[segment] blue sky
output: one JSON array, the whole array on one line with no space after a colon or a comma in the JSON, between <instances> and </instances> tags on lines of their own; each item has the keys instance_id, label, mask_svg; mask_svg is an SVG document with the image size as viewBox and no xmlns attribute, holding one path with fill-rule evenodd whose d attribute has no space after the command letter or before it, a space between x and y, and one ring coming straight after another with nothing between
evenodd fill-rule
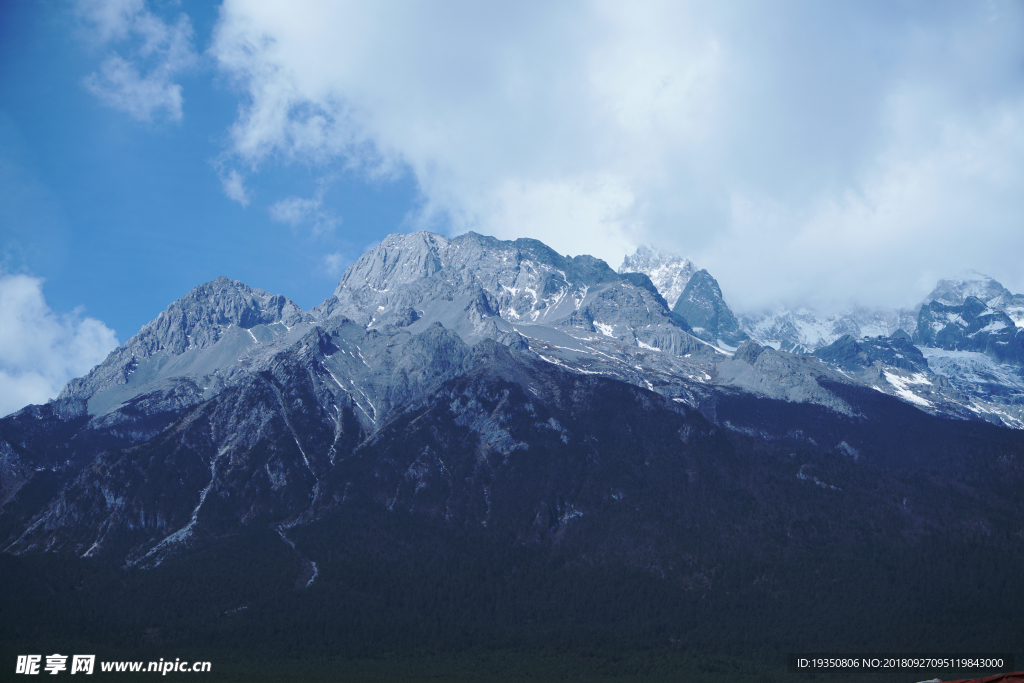
<instances>
[{"instance_id":1,"label":"blue sky","mask_svg":"<svg viewBox=\"0 0 1024 683\"><path fill-rule=\"evenodd\" d=\"M969 267L991 274L1016 292L1024 289L1024 5L1019 2L603 2L408 2L89 0L44 3L10 0L0 5L0 396L0 412L47 398L197 284L222 274L291 298L307 309L329 296L344 267L387 233L427 228L451 235L471 229L505 238L538 237L563 253L593 253L615 265L639 243L653 243L689 256L717 276L729 301L740 311L788 300L834 309L852 304L912 306L937 279Z\"/></svg>"},{"instance_id":2,"label":"blue sky","mask_svg":"<svg viewBox=\"0 0 1024 683\"><path fill-rule=\"evenodd\" d=\"M132 55L133 38L98 45L90 25L71 4L5 3L0 42L0 150L3 166L2 264L7 272L27 272L46 278L46 299L55 310L68 311L83 305L86 314L106 322L123 342L171 302L197 284L224 275L289 296L307 308L323 300L340 276L337 265L352 261L370 243L399 228L416 197L415 182L407 174L375 180L330 165L286 164L249 180L252 201L245 208L225 196L216 166L238 107L238 97L221 79L210 59L197 52L195 64L175 75L185 98L180 121L158 107L146 121L104 103L84 83L113 51ZM323 200L338 222L334 229L316 234L274 220L267 206L284 197L306 193L326 174L334 174ZM201 2L171 8L168 19L187 11L194 32L193 49L208 45L217 14L214 6ZM340 254L339 261L324 263L324 254Z\"/></svg>"}]
</instances>

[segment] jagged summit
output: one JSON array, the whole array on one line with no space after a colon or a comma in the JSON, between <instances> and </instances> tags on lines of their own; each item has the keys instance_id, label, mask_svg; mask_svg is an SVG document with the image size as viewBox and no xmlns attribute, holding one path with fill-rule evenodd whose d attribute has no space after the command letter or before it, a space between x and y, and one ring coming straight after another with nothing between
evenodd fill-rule
<instances>
[{"instance_id":1,"label":"jagged summit","mask_svg":"<svg viewBox=\"0 0 1024 683\"><path fill-rule=\"evenodd\" d=\"M154 382L225 374L254 348L271 346L277 341L304 331L313 318L288 298L257 289L222 276L196 287L161 313L84 377L70 381L58 398L87 400L91 412L102 412L151 388ZM174 391L189 393L195 401L205 390L190 379L184 385L177 381Z\"/></svg>"},{"instance_id":2,"label":"jagged summit","mask_svg":"<svg viewBox=\"0 0 1024 683\"><path fill-rule=\"evenodd\" d=\"M141 344L149 344L152 351L166 349L172 353L179 354L190 348L203 348L216 342L223 330L235 326L244 329L250 329L259 325L272 325L276 323L289 327L308 320L309 316L297 305L286 297L270 293L221 276L210 282L200 285L172 304L153 321L145 326L133 339Z\"/></svg>"},{"instance_id":3,"label":"jagged summit","mask_svg":"<svg viewBox=\"0 0 1024 683\"><path fill-rule=\"evenodd\" d=\"M618 271L621 274L631 272L642 273L648 276L668 303L670 308L674 307L690 279L697 270L696 266L688 259L667 251L641 244L634 254L626 256Z\"/></svg>"},{"instance_id":4,"label":"jagged summit","mask_svg":"<svg viewBox=\"0 0 1024 683\"><path fill-rule=\"evenodd\" d=\"M536 239L506 241L470 232L454 238L422 232L390 235L347 270L331 297L308 313L286 298L222 277L199 286L174 303L90 373L69 383L60 396L62 411L85 411L97 419L120 420L132 402L145 399L150 410L174 410L202 402L294 352L297 344L331 347L340 332L364 349L361 368L388 357L376 340L417 338L440 329L471 346L489 339L579 371L604 374L690 402L696 401L692 380L735 383L715 369L726 353L748 339L775 350L808 354L848 335L855 339L892 337L889 344L908 342L947 353L940 362L961 390L985 403L954 410L955 414L980 412L1016 424L1013 410L1006 412L1016 393L1001 397L979 375L956 369L956 353L982 354L996 363L1016 365L1024 362L1020 330L1024 316L1024 297L1011 294L992 278L970 270L938 282L935 299L917 311L874 311L862 308L826 318L806 309L736 317L729 308L714 277L679 256L645 246L625 259L620 274L593 256L563 256ZM360 422L370 427L408 396L406 389L390 395L391 369L364 384L353 400ZM746 389L773 395L768 375ZM855 379L890 392L892 387L860 372ZM877 360L900 371L902 361L882 353ZM671 288L685 279L686 285L670 307ZM963 295L971 291L989 295L988 300ZM1017 370L998 371L998 377L1016 376ZM939 303L962 298L972 305ZM317 328L318 340L302 341ZM824 355L823 362L840 363L833 355ZM830 403L811 392L808 400ZM1016 387L1016 379L996 382ZM927 405L945 405L945 397Z\"/></svg>"},{"instance_id":5,"label":"jagged summit","mask_svg":"<svg viewBox=\"0 0 1024 683\"><path fill-rule=\"evenodd\" d=\"M318 308L327 316L342 314L366 324L399 324L424 317L426 311L415 308L417 303L432 296L469 296L481 310L514 320L548 318L567 296L579 296L591 287L620 279L607 264L590 256L564 257L537 240L527 239L504 241L470 232L452 239L426 232L390 235L346 271L332 297Z\"/></svg>"},{"instance_id":6,"label":"jagged summit","mask_svg":"<svg viewBox=\"0 0 1024 683\"><path fill-rule=\"evenodd\" d=\"M683 317L692 328L694 334L712 343L725 345L733 348L737 347L750 337L740 329L739 323L724 299L717 281L706 270L702 269L693 274L673 308L673 312Z\"/></svg>"},{"instance_id":7,"label":"jagged summit","mask_svg":"<svg viewBox=\"0 0 1024 683\"><path fill-rule=\"evenodd\" d=\"M917 307L910 309L885 309L860 306L837 314L824 314L809 308L792 308L781 306L762 312L744 313L739 316L741 329L759 343L799 353L811 353L833 343L846 334L855 338L874 337L888 337L901 330L908 334L918 332L922 309L934 302L947 306L962 306L968 298L974 297L994 310L1003 312L1019 327L1024 327L1024 295L1015 295L993 278L974 270L963 270L956 276L939 280L932 292ZM928 326L934 326L936 321L929 319Z\"/></svg>"},{"instance_id":8,"label":"jagged summit","mask_svg":"<svg viewBox=\"0 0 1024 683\"><path fill-rule=\"evenodd\" d=\"M589 333L630 345L642 344L674 353L704 352L674 316L650 279L641 274L617 274L603 261L588 255L564 257L535 239L504 241L470 232L451 239L428 233L390 236L361 258L344 274L333 296L313 312L324 320L340 314L370 328L399 327L414 333L437 321L472 344L484 338L504 339L509 334L550 338L553 328L569 334Z\"/></svg>"},{"instance_id":9,"label":"jagged summit","mask_svg":"<svg viewBox=\"0 0 1024 683\"><path fill-rule=\"evenodd\" d=\"M444 236L427 232L418 232L409 234L391 234L384 238L381 243L358 259L343 275L334 293L337 298L347 290L366 287L379 292L430 276L442 268L441 257L446 254L452 241Z\"/></svg>"}]
</instances>

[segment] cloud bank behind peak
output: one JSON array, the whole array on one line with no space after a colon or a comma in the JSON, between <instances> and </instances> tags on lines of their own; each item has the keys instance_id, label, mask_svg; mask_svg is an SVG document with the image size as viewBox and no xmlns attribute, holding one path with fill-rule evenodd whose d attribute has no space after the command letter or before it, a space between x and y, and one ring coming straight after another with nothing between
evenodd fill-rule
<instances>
[{"instance_id":1,"label":"cloud bank behind peak","mask_svg":"<svg viewBox=\"0 0 1024 683\"><path fill-rule=\"evenodd\" d=\"M230 155L248 170L275 163L342 164L374 176L411 171L423 197L413 224L456 233L471 229L503 237L539 237L562 253L592 253L615 265L640 242L657 243L691 256L714 273L738 309L753 308L782 299L841 306L854 290L865 303L911 305L939 276L971 266L988 272L1019 292L1024 278L1013 255L1024 251L1022 182L1024 177L1024 13L1019 2L809 4L804 3L526 2L498 6L469 3L296 1L285 6L227 0L209 52L243 95L243 105L230 133Z\"/></svg>"}]
</instances>

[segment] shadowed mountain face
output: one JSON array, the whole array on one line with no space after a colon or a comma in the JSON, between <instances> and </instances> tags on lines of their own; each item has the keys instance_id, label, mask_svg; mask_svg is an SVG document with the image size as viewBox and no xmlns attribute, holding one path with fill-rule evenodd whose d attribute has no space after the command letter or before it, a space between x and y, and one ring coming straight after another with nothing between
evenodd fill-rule
<instances>
[{"instance_id":1,"label":"shadowed mountain face","mask_svg":"<svg viewBox=\"0 0 1024 683\"><path fill-rule=\"evenodd\" d=\"M717 281L705 270L699 270L691 277L672 311L688 322L695 334L712 343L720 343L735 348L750 337L741 330L736 318L725 302Z\"/></svg>"},{"instance_id":2,"label":"shadowed mountain face","mask_svg":"<svg viewBox=\"0 0 1024 683\"><path fill-rule=\"evenodd\" d=\"M868 339L858 340L849 335L844 336L832 344L816 351L813 355L848 370L857 370L870 367L877 363L909 372L928 372L928 363L922 352L912 344L908 335L904 334L884 339Z\"/></svg>"},{"instance_id":3,"label":"shadowed mountain face","mask_svg":"<svg viewBox=\"0 0 1024 683\"><path fill-rule=\"evenodd\" d=\"M463 642L459 624L471 623L488 638L523 639L570 632L646 643L740 637L728 624L745 610L749 642L781 647L766 625L787 622L799 643L858 643L856 631L821 615L799 622L815 595L862 625L876 623L877 642L963 642L920 626L961 613L967 598L944 602L908 588L919 579L943 596L969 591L975 608L1024 607L1021 590L1002 591L1007 574L985 568L959 576L958 562L980 548L1015 567L1023 557L1024 432L999 426L1014 416L979 418L983 406L1013 404L1011 389L983 404L959 388L933 350L922 351L904 333L872 341L845 336L812 356L795 355L746 340L707 271L693 273L673 309L646 274L615 272L593 257L562 257L535 240L504 242L473 234L453 239L421 233L390 237L354 265L324 304L306 313L286 299L222 278L192 290L53 402L0 419L0 535L11 579L6 605L34 580L32 566L61 586L76 571L97 571L74 600L83 614L101 609L109 575L138 577L126 596L158 612L166 585L196 584L164 627L182 634L216 633L268 643L279 636L253 634L263 622L314 640L325 632L355 651L369 643ZM698 337L702 330L738 349L727 355ZM956 315L991 315L969 297ZM886 616L893 599L902 594L908 617ZM344 606L352 620L340 625L330 606ZM932 302L927 309L945 315L950 304Z\"/></svg>"},{"instance_id":4,"label":"shadowed mountain face","mask_svg":"<svg viewBox=\"0 0 1024 683\"><path fill-rule=\"evenodd\" d=\"M921 309L917 331L918 337L922 344L948 350L982 352L998 361L1021 365L1024 361L1024 328L1018 328L1006 312L991 308L980 299L969 295L962 304L952 305L933 300Z\"/></svg>"}]
</instances>

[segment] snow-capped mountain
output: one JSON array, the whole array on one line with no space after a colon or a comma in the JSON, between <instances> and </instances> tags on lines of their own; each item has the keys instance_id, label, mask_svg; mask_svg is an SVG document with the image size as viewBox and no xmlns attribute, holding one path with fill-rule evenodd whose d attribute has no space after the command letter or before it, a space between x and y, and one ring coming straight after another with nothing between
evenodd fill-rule
<instances>
[{"instance_id":1,"label":"snow-capped mountain","mask_svg":"<svg viewBox=\"0 0 1024 683\"><path fill-rule=\"evenodd\" d=\"M934 345L936 314L928 313L926 327L919 330L922 309L934 303L949 307L961 307L969 297L978 299L995 312L1002 312L1017 326L1024 326L1024 295L1013 294L993 278L971 270L965 270L956 277L939 280L933 291L915 309L875 309L860 307L838 314L822 315L808 308L790 309L783 307L767 312L755 313L744 313L739 316L742 330L758 342L801 353L811 353L836 341L844 335L856 337L888 337L901 330L912 336L925 335L918 340L925 345ZM937 306L932 311L941 310Z\"/></svg>"},{"instance_id":2,"label":"snow-capped mountain","mask_svg":"<svg viewBox=\"0 0 1024 683\"><path fill-rule=\"evenodd\" d=\"M761 345L795 353L810 353L834 342L845 335L860 337L889 336L901 329L912 335L917 326L917 310L892 310L861 307L837 314L822 314L809 308L780 306L769 311L749 312L734 315L722 296L717 282L706 270L688 294L689 302L684 304L691 315L681 314L693 328L702 328L695 334L715 344L721 335L705 332L703 323L717 316L713 311L723 311L726 332L721 339L726 347L735 347L748 337ZM699 269L688 259L647 246L640 246L634 254L626 257L618 272L641 272L649 277L674 310L688 284Z\"/></svg>"},{"instance_id":3,"label":"snow-capped mountain","mask_svg":"<svg viewBox=\"0 0 1024 683\"><path fill-rule=\"evenodd\" d=\"M748 415L718 416L725 392L823 408L839 416L855 417L864 411L852 397L858 387L880 391L933 415L1022 427L1021 332L1007 315L970 294L984 293L995 307L1019 301L989 278L941 282L935 297L921 309L911 339L907 314L859 311L821 321L806 311L746 320L746 331L728 307L714 278L687 260L642 248L617 272L592 256L563 257L536 240L502 241L472 233L453 238L417 233L391 236L356 262L325 302L307 313L287 299L223 278L201 285L173 304L86 376L70 382L56 402L16 414L10 424L45 424L56 433L71 428L75 435L34 455L5 436L3 498L14 501L42 467L66 478L58 496L26 517L27 526L7 541L11 553L67 546L87 556L125 547L127 564L153 565L190 542L210 506L219 510L220 525L268 514L285 530L337 502L340 462L379 437L373 436L457 378L495 363L527 382L543 368L617 381L659 394L678 410L694 410L741 433ZM503 455L530 445L466 404L457 418ZM173 497L158 494L169 464L187 489ZM136 459L140 441L164 452L159 461ZM555 417L552 428L568 442L583 437L566 432ZM654 273L667 292L662 293L646 272ZM112 470L136 475L109 479Z\"/></svg>"},{"instance_id":4,"label":"snow-capped mountain","mask_svg":"<svg viewBox=\"0 0 1024 683\"><path fill-rule=\"evenodd\" d=\"M143 393L159 389L166 400L178 405L192 404L214 395L235 374L249 363L252 349L271 348L280 340L294 340L309 330L313 317L283 296L275 295L221 277L197 287L168 308L84 377L71 380L61 393L57 400L76 399L87 401L90 414L103 414Z\"/></svg>"},{"instance_id":5,"label":"snow-capped mountain","mask_svg":"<svg viewBox=\"0 0 1024 683\"><path fill-rule=\"evenodd\" d=\"M723 297L718 283L706 270L697 268L690 260L668 252L641 245L634 254L626 256L618 272L622 274L637 273L647 276L665 299L670 309L687 323L692 334L716 346L732 350L747 339L748 335L739 329L739 324Z\"/></svg>"},{"instance_id":6,"label":"snow-capped mountain","mask_svg":"<svg viewBox=\"0 0 1024 683\"><path fill-rule=\"evenodd\" d=\"M823 315L809 308L779 307L771 311L733 316L713 277L705 271L698 271L691 261L643 246L634 255L627 257L620 272L630 269L646 274L674 292L680 282L686 282L673 311L688 323L693 334L728 351L748 339L760 346L797 354L813 354L855 380L938 414L994 420L1013 427L1023 427L1018 386L1024 377L1020 364L1022 344L1018 334L1024 313L1024 295L1014 295L994 279L974 271L964 271L957 277L940 280L932 293L915 309L884 309L858 307L842 313ZM927 350L935 359L940 350L947 350L935 372L926 363L909 374L903 359L909 354L917 356ZM1002 378L996 391L992 381L979 380L977 357L962 354L986 354L992 366L982 376ZM858 358L856 373L850 366L852 356ZM726 321L724 335L719 328L719 319ZM920 349L902 348L913 341Z\"/></svg>"},{"instance_id":7,"label":"snow-capped mountain","mask_svg":"<svg viewBox=\"0 0 1024 683\"><path fill-rule=\"evenodd\" d=\"M953 278L945 278L938 281L935 287L923 301L922 305L935 301L947 305L960 305L969 297L978 298L991 308L1003 310L1007 307L1024 305L1024 295L1014 295L1000 283L994 279L986 275L970 269L965 269Z\"/></svg>"},{"instance_id":8,"label":"snow-capped mountain","mask_svg":"<svg viewBox=\"0 0 1024 683\"><path fill-rule=\"evenodd\" d=\"M920 309L916 338L921 345L951 350L976 351L987 354L997 361L1020 365L1024 364L1024 328L1017 327L1012 319L1004 311L990 307L979 298L969 296L960 304L946 304L934 299Z\"/></svg>"},{"instance_id":9,"label":"snow-capped mountain","mask_svg":"<svg viewBox=\"0 0 1024 683\"><path fill-rule=\"evenodd\" d=\"M739 318L741 329L759 343L798 353L811 353L838 340L846 334L856 338L881 336L888 337L901 329L911 335L916 328L916 315L913 311L900 309L886 310L859 308L837 314L823 315L809 308L794 308L780 307L769 312L740 314Z\"/></svg>"},{"instance_id":10,"label":"snow-capped mountain","mask_svg":"<svg viewBox=\"0 0 1024 683\"><path fill-rule=\"evenodd\" d=\"M0 538L10 576L0 594L7 605L71 585L73 594L52 613L34 603L21 614L79 613L87 632L112 599L108 587L130 592L130 609L114 609L108 621L118 633L145 633L166 613L169 633L262 637L260 648L288 633L363 648L399 633L463 634L437 620L437 606L470 595L446 623L490 624L499 615L513 614L493 635L558 632L564 615L578 609L588 634L608 585L652 586L647 605L687 604L713 619L742 595L769 606L758 618L774 624L792 595L832 594L839 578L819 568L848 565L868 549L917 562L924 543L939 581L961 576L949 559L976 555L975 540L1019 565L1024 473L1024 387L1009 314L970 294L960 303L931 300L913 322L865 313L818 336L815 354L788 352L780 339L809 340L812 317L800 337L769 325L748 340L710 273L650 252L632 266L654 272L666 293L644 272L619 272L592 256L563 257L536 240L503 241L471 233L454 238L418 233L390 236L352 265L324 303L306 312L287 299L223 277L192 289L85 376L69 383L58 399L0 419ZM857 574L843 580L860 594L891 579ZM996 581L985 608L1004 606L1006 581ZM631 616L612 619L615 634L635 631ZM38 583L36 568L72 573ZM809 613L803 603L782 616L796 623ZM908 588L899 564L897 595L924 594ZM108 591L88 600L89 575ZM653 631L675 633L674 621Z\"/></svg>"},{"instance_id":11,"label":"snow-capped mountain","mask_svg":"<svg viewBox=\"0 0 1024 683\"><path fill-rule=\"evenodd\" d=\"M589 256L563 257L536 240L501 241L471 232L453 239L427 233L391 236L355 263L344 275L333 297L316 309L316 314L328 318L342 314L372 329L391 324L416 332L439 322L471 344L484 338L501 338L514 332L528 336L538 330L556 329L572 335L595 333L604 338L682 353L700 352L699 345L671 316L668 307L648 278L636 274L618 275L604 262Z\"/></svg>"},{"instance_id":12,"label":"snow-capped mountain","mask_svg":"<svg viewBox=\"0 0 1024 683\"><path fill-rule=\"evenodd\" d=\"M641 244L634 254L626 256L618 271L620 273L642 273L648 276L667 302L670 308L674 307L693 274L697 271L697 267L688 259L669 252Z\"/></svg>"},{"instance_id":13,"label":"snow-capped mountain","mask_svg":"<svg viewBox=\"0 0 1024 683\"><path fill-rule=\"evenodd\" d=\"M392 350L430 330L444 329L468 345L492 338L564 367L616 378L697 407L709 386L736 386L766 396L838 405L827 391L780 392L770 370L753 381L748 372L732 373L728 353L749 338L760 347L816 355L844 375L838 380L863 383L939 414L974 417L1020 427L1017 388L1024 351L1024 333L1006 312L1023 300L992 279L973 272L941 281L918 313L862 309L823 318L803 309L735 318L714 278L685 259L642 247L616 273L603 262L588 256L563 257L536 240L503 241L471 233L452 239L428 233L389 236L345 273L332 297L308 313L287 299L222 278L197 288L170 307L84 378L71 381L59 397L64 406L83 406L93 420L111 426L122 423L127 406L155 413L191 407L271 366L279 354L315 333L340 333L342 321L364 332L344 334L363 356L355 368L332 368L331 383L345 385L360 423L368 429L431 382L426 379L410 382L409 369L401 363L379 366ZM964 355L966 368L956 369L957 355L942 356L941 372L916 367L913 380L900 379L908 349L853 353L861 370L851 374L849 344L904 346L910 336L921 348L987 354L999 369L986 375L1002 379L1003 391L993 391L994 381L975 381L977 361ZM806 382L821 373L801 365ZM405 387L395 387L394 371L403 372ZM668 296L659 291L647 272L657 276ZM684 282L672 308L668 300Z\"/></svg>"}]
</instances>

